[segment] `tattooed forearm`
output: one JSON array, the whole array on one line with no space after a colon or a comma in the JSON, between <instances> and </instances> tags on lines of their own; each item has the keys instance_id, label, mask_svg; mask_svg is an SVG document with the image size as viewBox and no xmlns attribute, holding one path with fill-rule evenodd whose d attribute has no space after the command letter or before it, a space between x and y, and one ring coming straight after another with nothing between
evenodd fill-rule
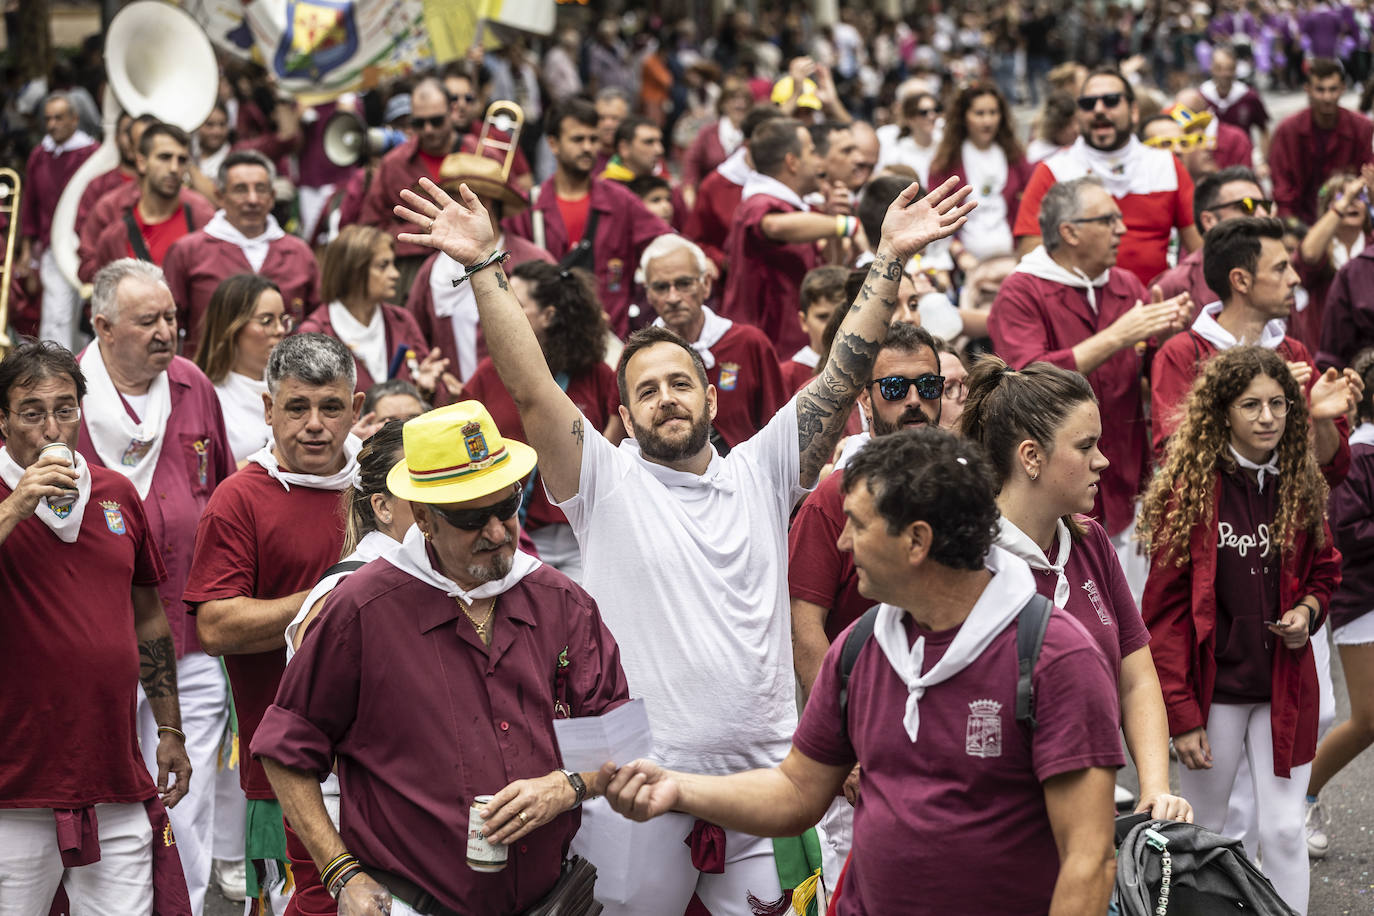
<instances>
[{"instance_id":1,"label":"tattooed forearm","mask_svg":"<svg viewBox=\"0 0 1374 916\"><path fill-rule=\"evenodd\" d=\"M883 279L894 282L899 282L904 270L904 265L901 260L894 258L885 258L881 255L875 258L873 272L880 272Z\"/></svg>"},{"instance_id":2,"label":"tattooed forearm","mask_svg":"<svg viewBox=\"0 0 1374 916\"><path fill-rule=\"evenodd\" d=\"M832 345L830 358L820 374L807 385L797 401L801 480L806 486L815 481L820 470L829 459L839 438L857 394L867 382L880 342L868 340L842 330Z\"/></svg>"},{"instance_id":3,"label":"tattooed forearm","mask_svg":"<svg viewBox=\"0 0 1374 916\"><path fill-rule=\"evenodd\" d=\"M167 635L139 642L140 666L139 679L148 698L173 697L177 695L177 685L176 654L172 638Z\"/></svg>"},{"instance_id":4,"label":"tattooed forearm","mask_svg":"<svg viewBox=\"0 0 1374 916\"><path fill-rule=\"evenodd\" d=\"M495 268L495 279L500 289L505 290L509 290L509 284L502 267L498 264Z\"/></svg>"},{"instance_id":5,"label":"tattooed forearm","mask_svg":"<svg viewBox=\"0 0 1374 916\"><path fill-rule=\"evenodd\" d=\"M584 441L584 434L583 419L579 417L571 423L571 436L576 439L577 444L581 447Z\"/></svg>"}]
</instances>

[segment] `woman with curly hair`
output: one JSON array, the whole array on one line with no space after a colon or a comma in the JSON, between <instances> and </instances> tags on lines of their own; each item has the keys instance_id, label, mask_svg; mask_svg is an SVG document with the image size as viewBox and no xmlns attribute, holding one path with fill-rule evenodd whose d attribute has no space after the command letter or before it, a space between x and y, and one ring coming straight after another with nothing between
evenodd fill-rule
<instances>
[{"instance_id":1,"label":"woman with curly hair","mask_svg":"<svg viewBox=\"0 0 1374 916\"><path fill-rule=\"evenodd\" d=\"M1250 785L1235 788L1265 800L1257 809L1257 849L1275 889L1299 914L1306 912L1309 882L1304 827L1304 798L1316 746L1319 699L1309 634L1322 623L1331 594L1340 580L1339 562L1324 516L1328 491L1310 445L1308 411L1302 389L1277 352L1246 345L1213 356L1187 398L1183 423L1169 441L1166 461L1146 491L1138 530L1152 558L1142 606L1169 715L1169 729L1180 763L1179 788L1194 804L1198 824L1221 833L1242 757L1249 763Z\"/></svg>"},{"instance_id":2,"label":"woman with curly hair","mask_svg":"<svg viewBox=\"0 0 1374 916\"><path fill-rule=\"evenodd\" d=\"M593 427L601 431L613 445L626 436L618 413L619 395L615 373L604 361L607 323L592 276L581 269L565 270L544 261L531 261L518 265L509 272L512 291L522 304L552 375ZM542 560L577 580L581 572L580 553L564 513L550 503L535 470L526 487L522 523L536 545ZM464 387L464 397L482 402L505 437L528 443L517 408L490 358L484 358Z\"/></svg>"},{"instance_id":3,"label":"woman with curly hair","mask_svg":"<svg viewBox=\"0 0 1374 916\"><path fill-rule=\"evenodd\" d=\"M1194 813L1186 800L1169 792L1167 716L1146 629L1126 581L1113 544L1103 527L1085 514L1092 511L1101 473L1109 463L1098 447L1103 428L1095 394L1084 376L1041 361L1018 371L991 355L979 358L967 379L968 394L960 421L961 435L984 446L998 480L999 546L1022 558L1031 567L1038 591L1079 620L1102 650L1117 681L1122 727L1139 779L1138 811L1147 811L1156 818L1191 822Z\"/></svg>"},{"instance_id":4,"label":"woman with curly hair","mask_svg":"<svg viewBox=\"0 0 1374 916\"><path fill-rule=\"evenodd\" d=\"M1010 109L1000 92L991 83L975 83L957 94L930 167L930 187L936 187L953 175L971 187L978 206L969 216L966 224L955 237L956 260L965 273L986 258L1011 253L1015 250L1012 229L1021 197L1033 170L1015 136ZM956 252L961 244L963 253Z\"/></svg>"}]
</instances>

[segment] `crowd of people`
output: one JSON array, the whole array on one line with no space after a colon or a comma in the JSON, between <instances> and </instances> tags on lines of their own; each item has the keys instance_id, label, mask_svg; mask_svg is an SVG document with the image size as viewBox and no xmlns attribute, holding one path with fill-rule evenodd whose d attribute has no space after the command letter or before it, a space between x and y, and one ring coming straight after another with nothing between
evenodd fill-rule
<instances>
[{"instance_id":1,"label":"crowd of people","mask_svg":"<svg viewBox=\"0 0 1374 916\"><path fill-rule=\"evenodd\" d=\"M246 914L515 914L575 894L591 869L606 914L862 913L1104 913L1113 888L1113 813L1134 811L1236 837L1293 913L1308 913L1309 861L1329 851L1321 789L1374 740L1374 615L1362 567L1374 544L1374 300L1370 297L1374 123L1340 101L1370 67L1367 6L1169 3L1106 15L1041 3L890 21L850 10L822 30L800 15L732 16L704 41L685 23L628 47L620 20L556 35L536 56L524 39L359 96L308 108L273 96L239 64L228 64L216 109L193 135L152 115L118 118L119 166L84 187L73 239L53 237L56 202L95 146L83 89L56 89L37 101L43 132L27 161L11 290L11 345L0 367L0 643L18 647L0 706L9 752L0 767L0 913L198 914L210 892L245 901ZM643 700L653 737L649 756L566 769L553 724ZM394 145L350 165L328 156L323 127L338 110L401 131ZM1257 88L1301 84L1308 105L1273 124ZM1344 667L1352 718L1334 727L1331 645ZM1025 100L1039 107L1029 134L1012 117ZM81 266L68 278L53 253L66 244ZM1116 785L1128 753L1137 782ZM1018 637L1039 627L1028 662Z\"/></svg>"}]
</instances>

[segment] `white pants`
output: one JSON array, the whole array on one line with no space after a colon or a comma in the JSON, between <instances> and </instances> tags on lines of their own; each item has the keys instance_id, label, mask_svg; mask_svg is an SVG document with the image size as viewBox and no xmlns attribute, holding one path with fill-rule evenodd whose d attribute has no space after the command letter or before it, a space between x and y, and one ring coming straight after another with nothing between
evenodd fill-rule
<instances>
[{"instance_id":1,"label":"white pants","mask_svg":"<svg viewBox=\"0 0 1374 916\"><path fill-rule=\"evenodd\" d=\"M695 892L713 916L750 916L749 894L765 902L776 901L782 894L773 854L772 840L726 830L726 866L723 874L703 874L692 865L687 839L696 819L684 814L669 814L644 823L631 822L610 809L603 798L584 803L581 829L572 842L572 853L582 855L597 867L596 899L603 904L605 916L681 916Z\"/></svg>"},{"instance_id":2,"label":"white pants","mask_svg":"<svg viewBox=\"0 0 1374 916\"><path fill-rule=\"evenodd\" d=\"M826 889L832 892L837 887L840 873L852 849L854 809L847 799L842 796L834 800L818 826L822 859L822 874Z\"/></svg>"},{"instance_id":3,"label":"white pants","mask_svg":"<svg viewBox=\"0 0 1374 916\"><path fill-rule=\"evenodd\" d=\"M334 183L318 187L302 186L297 187L299 213L301 222L300 237L309 244L313 244L318 221L326 205L336 189Z\"/></svg>"},{"instance_id":4,"label":"white pants","mask_svg":"<svg viewBox=\"0 0 1374 916\"><path fill-rule=\"evenodd\" d=\"M554 524L544 526L529 533L538 550L541 561L560 571L576 582L580 583L583 573L581 553L570 524Z\"/></svg>"},{"instance_id":5,"label":"white pants","mask_svg":"<svg viewBox=\"0 0 1374 916\"><path fill-rule=\"evenodd\" d=\"M246 813L246 798L241 786L239 765L241 760L233 766L229 765L233 747L234 736L226 734L220 749L220 760L225 761L214 774L215 790L213 839L213 859L229 861L243 861L245 854Z\"/></svg>"},{"instance_id":6,"label":"white pants","mask_svg":"<svg viewBox=\"0 0 1374 916\"><path fill-rule=\"evenodd\" d=\"M1301 916L1306 913L1309 894L1309 870L1304 828L1304 798L1311 769L1311 763L1293 767L1289 779L1275 776L1269 704L1212 704L1205 730L1212 754L1213 764L1210 770L1179 769L1179 793L1191 802L1198 825L1240 839L1242 835L1227 831L1227 809L1241 761L1248 763L1252 796L1266 801L1255 809L1256 845L1245 845L1251 860L1262 858L1262 869L1284 901Z\"/></svg>"},{"instance_id":7,"label":"white pants","mask_svg":"<svg viewBox=\"0 0 1374 916\"><path fill-rule=\"evenodd\" d=\"M1141 602L1146 580L1149 573L1149 557L1142 551L1140 542L1135 539L1136 525L1134 519L1130 526L1117 535L1110 538L1115 549L1131 594L1138 607ZM1136 506L1137 516L1140 507L1138 502Z\"/></svg>"},{"instance_id":8,"label":"white pants","mask_svg":"<svg viewBox=\"0 0 1374 916\"><path fill-rule=\"evenodd\" d=\"M71 906L70 916L150 916L153 910L152 831L145 807L140 803L124 804L100 804L95 806L101 855L99 862L68 869L62 865L54 815L52 809L0 809L0 916L47 916L59 884L65 887Z\"/></svg>"},{"instance_id":9,"label":"white pants","mask_svg":"<svg viewBox=\"0 0 1374 916\"><path fill-rule=\"evenodd\" d=\"M190 791L168 812L186 880L193 915L202 912L212 867L218 753L228 722L227 686L218 660L195 650L177 661L177 680L183 730L186 734L186 747L192 767ZM156 755L159 738L152 711L140 688L138 717L141 748L146 764L155 782L158 774Z\"/></svg>"},{"instance_id":10,"label":"white pants","mask_svg":"<svg viewBox=\"0 0 1374 916\"><path fill-rule=\"evenodd\" d=\"M52 249L48 247L40 258L40 277L43 288L39 334L41 340L52 340L75 352L78 323L77 313L80 303L77 290L73 288L58 268Z\"/></svg>"}]
</instances>

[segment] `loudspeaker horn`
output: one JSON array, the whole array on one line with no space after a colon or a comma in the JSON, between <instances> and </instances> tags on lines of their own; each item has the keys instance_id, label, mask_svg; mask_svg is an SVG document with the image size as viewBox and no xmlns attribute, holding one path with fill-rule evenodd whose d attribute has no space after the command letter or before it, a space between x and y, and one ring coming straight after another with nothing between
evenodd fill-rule
<instances>
[{"instance_id":1,"label":"loudspeaker horn","mask_svg":"<svg viewBox=\"0 0 1374 916\"><path fill-rule=\"evenodd\" d=\"M369 157L381 155L404 142L407 136L401 131L389 127L376 128L368 127L364 121L351 111L338 110L326 122L322 140L325 154L331 163L341 167L349 167L360 164Z\"/></svg>"}]
</instances>

